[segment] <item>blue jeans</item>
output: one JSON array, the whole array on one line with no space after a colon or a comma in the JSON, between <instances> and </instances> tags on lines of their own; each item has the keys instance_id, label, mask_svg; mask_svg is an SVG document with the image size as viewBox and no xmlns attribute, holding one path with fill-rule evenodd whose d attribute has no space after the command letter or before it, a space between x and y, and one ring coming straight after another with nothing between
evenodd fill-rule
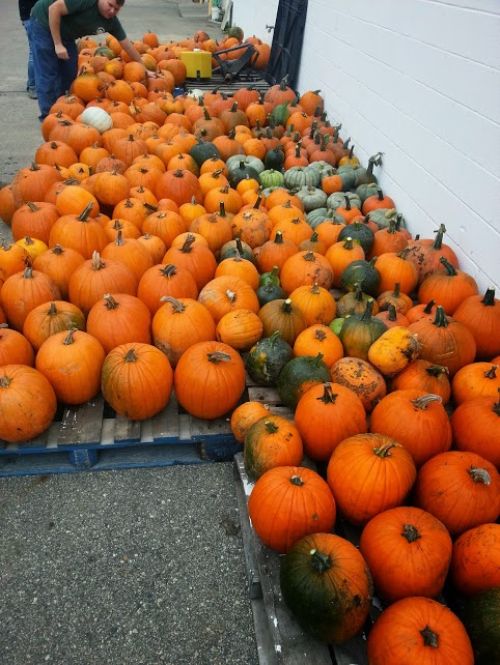
<instances>
[{"instance_id":1,"label":"blue jeans","mask_svg":"<svg viewBox=\"0 0 500 665\"><path fill-rule=\"evenodd\" d=\"M63 60L57 57L50 29L44 27L35 19L31 19L29 27L34 64L36 87L40 112L40 122L48 115L53 104L59 97L69 91L72 82L76 76L77 72L78 53L75 43L71 40L62 40L68 52L69 60Z\"/></svg>"},{"instance_id":2,"label":"blue jeans","mask_svg":"<svg viewBox=\"0 0 500 665\"><path fill-rule=\"evenodd\" d=\"M30 32L30 19L22 21L25 30L28 38L28 68L27 89L36 89L35 81L34 64L33 59L33 55L31 47Z\"/></svg>"}]
</instances>

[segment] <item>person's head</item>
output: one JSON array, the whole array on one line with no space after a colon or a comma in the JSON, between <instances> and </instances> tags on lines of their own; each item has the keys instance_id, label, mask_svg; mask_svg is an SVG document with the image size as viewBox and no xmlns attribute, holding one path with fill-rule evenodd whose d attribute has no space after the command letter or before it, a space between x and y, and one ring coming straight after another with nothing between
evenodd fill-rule
<instances>
[{"instance_id":1,"label":"person's head","mask_svg":"<svg viewBox=\"0 0 500 665\"><path fill-rule=\"evenodd\" d=\"M124 4L125 0L98 0L97 4L99 13L105 18L108 19L112 18L118 14L121 8Z\"/></svg>"}]
</instances>

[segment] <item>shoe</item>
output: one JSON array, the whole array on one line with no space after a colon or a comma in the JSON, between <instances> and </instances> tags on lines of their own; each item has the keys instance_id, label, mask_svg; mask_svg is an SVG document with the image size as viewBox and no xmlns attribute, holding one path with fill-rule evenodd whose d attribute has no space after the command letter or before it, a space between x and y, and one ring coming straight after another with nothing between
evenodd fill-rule
<instances>
[{"instance_id":1,"label":"shoe","mask_svg":"<svg viewBox=\"0 0 500 665\"><path fill-rule=\"evenodd\" d=\"M39 97L37 97L36 89L31 87L32 88L28 88L27 93L29 98L35 100Z\"/></svg>"}]
</instances>

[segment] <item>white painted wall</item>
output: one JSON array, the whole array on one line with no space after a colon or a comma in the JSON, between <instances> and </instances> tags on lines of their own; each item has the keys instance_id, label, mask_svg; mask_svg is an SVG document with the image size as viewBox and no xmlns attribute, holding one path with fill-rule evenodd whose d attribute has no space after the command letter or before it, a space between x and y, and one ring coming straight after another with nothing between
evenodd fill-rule
<instances>
[{"instance_id":1,"label":"white painted wall","mask_svg":"<svg viewBox=\"0 0 500 665\"><path fill-rule=\"evenodd\" d=\"M428 236L444 221L448 231L447 241L457 252L462 267L476 278L481 289L493 284L500 291L500 3L496 0L391 0L309 0L298 90L321 88L330 120L342 123L344 136L351 136L357 154L365 164L369 155L382 150L385 164L379 172L381 186L393 197L413 232ZM269 13L279 2L267 0L235 0L235 18L248 34L247 23L258 36L263 36L265 23L275 24Z\"/></svg>"},{"instance_id":2,"label":"white painted wall","mask_svg":"<svg viewBox=\"0 0 500 665\"><path fill-rule=\"evenodd\" d=\"M232 24L242 27L246 36L255 35L265 42L271 44L273 37L273 32L268 30L266 26L274 26L279 2L279 0L233 0L233 19Z\"/></svg>"}]
</instances>

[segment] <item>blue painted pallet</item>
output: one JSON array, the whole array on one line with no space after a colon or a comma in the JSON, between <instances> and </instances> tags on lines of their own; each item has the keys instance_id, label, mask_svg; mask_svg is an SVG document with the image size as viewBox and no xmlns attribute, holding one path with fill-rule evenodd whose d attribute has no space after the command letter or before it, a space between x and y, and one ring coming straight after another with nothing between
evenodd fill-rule
<instances>
[{"instance_id":1,"label":"blue painted pallet","mask_svg":"<svg viewBox=\"0 0 500 665\"><path fill-rule=\"evenodd\" d=\"M100 396L82 405L64 409L60 420L56 420L42 435L27 442L12 444L0 440L0 477L73 472L163 466L232 460L235 453L241 450L241 445L236 442L231 432L228 418L221 418L211 421L197 419L182 411L173 394L166 408L154 417L143 422L131 421L112 412Z\"/></svg>"}]
</instances>

